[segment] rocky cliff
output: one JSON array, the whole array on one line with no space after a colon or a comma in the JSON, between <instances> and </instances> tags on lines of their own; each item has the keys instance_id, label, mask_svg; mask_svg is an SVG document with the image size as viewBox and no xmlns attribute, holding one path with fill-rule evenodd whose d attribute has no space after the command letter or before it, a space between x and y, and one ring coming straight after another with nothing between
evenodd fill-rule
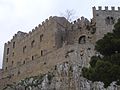
<instances>
[{"instance_id":1,"label":"rocky cliff","mask_svg":"<svg viewBox=\"0 0 120 90\"><path fill-rule=\"evenodd\" d=\"M120 86L116 86L115 82L112 83L108 88L104 88L104 84L101 82L92 82L88 80L83 77L82 78L81 70L82 70L81 66L78 65L80 64L74 64L70 62L67 62L66 60L66 62L59 64L53 67L50 72L43 74L39 74L38 76L34 76L27 78L26 78L22 80L17 83L6 85L8 86L3 89L6 90L120 90Z\"/></svg>"}]
</instances>

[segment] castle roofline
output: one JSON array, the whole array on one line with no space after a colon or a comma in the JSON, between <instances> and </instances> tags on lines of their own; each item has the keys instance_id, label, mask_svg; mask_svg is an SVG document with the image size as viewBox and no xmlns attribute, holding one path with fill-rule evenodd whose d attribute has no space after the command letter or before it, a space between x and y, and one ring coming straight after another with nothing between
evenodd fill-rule
<instances>
[{"instance_id":1,"label":"castle roofline","mask_svg":"<svg viewBox=\"0 0 120 90\"><path fill-rule=\"evenodd\" d=\"M34 32L38 31L38 27L40 31L42 27L46 27L48 24L52 22L63 23L65 20L69 22L65 17L51 16L47 19L44 19L46 20L41 23L43 24L40 24L27 33L26 32L18 31L17 34L15 34L11 40L4 44L9 44L15 39L19 37L20 38L25 38L30 36L31 38L31 36ZM62 20L63 20L63 22L59 22Z\"/></svg>"},{"instance_id":2,"label":"castle roofline","mask_svg":"<svg viewBox=\"0 0 120 90\"><path fill-rule=\"evenodd\" d=\"M99 10L106 11L120 11L120 7L119 6L116 10L115 7L111 6L111 9L108 8L108 6L105 6L103 10L102 7L103 6L98 6L98 7L97 9L94 5L93 10L101 11Z\"/></svg>"}]
</instances>

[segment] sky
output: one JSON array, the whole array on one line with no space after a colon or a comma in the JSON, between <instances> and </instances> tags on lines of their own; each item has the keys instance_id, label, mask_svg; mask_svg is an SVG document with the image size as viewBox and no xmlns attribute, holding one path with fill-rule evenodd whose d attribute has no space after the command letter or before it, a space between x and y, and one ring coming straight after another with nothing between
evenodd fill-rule
<instances>
[{"instance_id":1,"label":"sky","mask_svg":"<svg viewBox=\"0 0 120 90\"><path fill-rule=\"evenodd\" d=\"M99 6L103 6L104 9L104 6L109 6L109 10L111 6L115 6L117 10L118 5L119 7L120 1L120 0L0 0L0 68L2 68L2 63L3 57L4 43L12 39L13 35L19 31L28 32L30 31L36 26L46 19L50 17L48 16L62 16L65 11L68 10L73 10L74 12L74 19L81 18L79 17L83 16L89 19L89 21L92 17L92 7L94 6L98 7Z\"/></svg>"}]
</instances>

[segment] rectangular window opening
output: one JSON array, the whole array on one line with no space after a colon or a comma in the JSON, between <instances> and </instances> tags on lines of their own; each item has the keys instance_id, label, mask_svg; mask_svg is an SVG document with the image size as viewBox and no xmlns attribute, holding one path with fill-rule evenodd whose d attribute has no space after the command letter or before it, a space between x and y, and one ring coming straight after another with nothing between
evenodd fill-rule
<instances>
[{"instance_id":1,"label":"rectangular window opening","mask_svg":"<svg viewBox=\"0 0 120 90\"><path fill-rule=\"evenodd\" d=\"M42 42L43 38L43 34L41 35L40 36L40 42Z\"/></svg>"},{"instance_id":2,"label":"rectangular window opening","mask_svg":"<svg viewBox=\"0 0 120 90\"><path fill-rule=\"evenodd\" d=\"M9 53L9 48L7 48L7 56Z\"/></svg>"},{"instance_id":3,"label":"rectangular window opening","mask_svg":"<svg viewBox=\"0 0 120 90\"><path fill-rule=\"evenodd\" d=\"M13 42L13 48L15 48L15 42Z\"/></svg>"}]
</instances>

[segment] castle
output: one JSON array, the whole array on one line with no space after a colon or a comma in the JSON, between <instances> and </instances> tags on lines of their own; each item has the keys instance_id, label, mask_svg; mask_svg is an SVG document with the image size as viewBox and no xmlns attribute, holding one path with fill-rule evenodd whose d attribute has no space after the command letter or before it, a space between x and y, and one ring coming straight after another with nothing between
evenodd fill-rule
<instances>
[{"instance_id":1,"label":"castle","mask_svg":"<svg viewBox=\"0 0 120 90\"><path fill-rule=\"evenodd\" d=\"M103 11L101 6L97 10L94 6L93 8L93 17L90 22L87 18L82 17L71 23L63 17L52 16L47 19L43 22L41 26L40 23L37 27L28 33L23 32L19 31L14 35L12 40L5 43L4 48L3 64L2 69L0 72L0 84L1 86L5 86L6 84L16 82L16 83L23 78L37 75L41 73L46 73L50 70L57 64L67 61L69 62L71 60L72 63L78 63L82 66L80 67L89 66L89 62L91 57L98 54L94 49L95 44L97 40L101 39L107 32L112 32L114 25L120 17L120 8L119 6L117 11L114 7L111 7L111 11L110 9L109 11L107 6ZM71 54L71 52L75 52L72 58L68 58Z\"/></svg>"}]
</instances>

